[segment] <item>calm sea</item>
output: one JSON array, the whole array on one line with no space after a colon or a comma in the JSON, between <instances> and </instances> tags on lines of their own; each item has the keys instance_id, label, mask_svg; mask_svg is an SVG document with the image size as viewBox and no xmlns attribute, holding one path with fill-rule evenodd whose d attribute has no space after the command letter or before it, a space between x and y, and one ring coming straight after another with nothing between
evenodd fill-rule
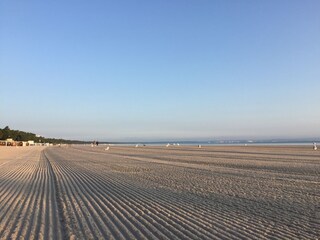
<instances>
[{"instance_id":1,"label":"calm sea","mask_svg":"<svg viewBox=\"0 0 320 240\"><path fill-rule=\"evenodd\" d=\"M296 145L301 146L313 146L314 141L313 143L312 141L308 142L288 142L266 142L252 142L224 141L219 142L201 141L178 141L174 142L172 141L164 142L159 142L122 142L110 143L112 144L130 146L140 145L153 146L161 146L165 145L176 146L199 146L197 145L206 146L280 146L284 145L288 146L288 145L292 146ZM320 141L318 141L318 145L320 145Z\"/></svg>"}]
</instances>

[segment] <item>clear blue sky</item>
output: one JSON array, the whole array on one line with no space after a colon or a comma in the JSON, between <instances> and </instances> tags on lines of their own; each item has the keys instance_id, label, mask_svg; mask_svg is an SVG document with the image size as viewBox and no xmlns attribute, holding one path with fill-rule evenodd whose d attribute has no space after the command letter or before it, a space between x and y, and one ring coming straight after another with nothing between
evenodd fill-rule
<instances>
[{"instance_id":1,"label":"clear blue sky","mask_svg":"<svg viewBox=\"0 0 320 240\"><path fill-rule=\"evenodd\" d=\"M8 125L12 128L34 132L49 137L60 137L72 139L131 140L214 139L221 138L277 138L320 137L320 0L297 1L291 0L260 1L248 0L159 1L27 1L3 0L0 4L0 128Z\"/></svg>"}]
</instances>

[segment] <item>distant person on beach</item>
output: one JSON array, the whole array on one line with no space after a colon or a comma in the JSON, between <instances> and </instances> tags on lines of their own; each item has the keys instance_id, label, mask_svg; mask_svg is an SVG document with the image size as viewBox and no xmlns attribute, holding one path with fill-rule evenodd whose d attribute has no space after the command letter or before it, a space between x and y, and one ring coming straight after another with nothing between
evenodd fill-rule
<instances>
[{"instance_id":1,"label":"distant person on beach","mask_svg":"<svg viewBox=\"0 0 320 240\"><path fill-rule=\"evenodd\" d=\"M317 146L315 142L313 144L313 149L316 150L317 150Z\"/></svg>"}]
</instances>

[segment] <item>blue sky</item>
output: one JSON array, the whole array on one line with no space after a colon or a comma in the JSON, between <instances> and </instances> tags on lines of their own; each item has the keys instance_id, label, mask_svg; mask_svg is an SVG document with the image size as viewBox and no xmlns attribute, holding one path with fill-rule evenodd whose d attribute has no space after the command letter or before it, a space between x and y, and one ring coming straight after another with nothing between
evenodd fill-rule
<instances>
[{"instance_id":1,"label":"blue sky","mask_svg":"<svg viewBox=\"0 0 320 240\"><path fill-rule=\"evenodd\" d=\"M0 128L8 125L12 128L34 132L49 137L60 137L72 139L127 140L160 140L240 138L250 139L320 137L320 1L252 1L109 1L0 1Z\"/></svg>"}]
</instances>

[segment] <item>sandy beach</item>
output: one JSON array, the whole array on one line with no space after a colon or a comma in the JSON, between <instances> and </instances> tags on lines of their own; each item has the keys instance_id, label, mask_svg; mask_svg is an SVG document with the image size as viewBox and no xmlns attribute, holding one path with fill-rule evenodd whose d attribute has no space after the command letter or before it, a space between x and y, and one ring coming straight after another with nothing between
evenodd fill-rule
<instances>
[{"instance_id":1,"label":"sandy beach","mask_svg":"<svg viewBox=\"0 0 320 240\"><path fill-rule=\"evenodd\" d=\"M15 239L19 238L32 239L320 239L320 151L313 151L311 146L214 146L198 148L194 146L138 146L111 146L107 152L105 146L96 147L76 145L60 147L0 147L0 239Z\"/></svg>"}]
</instances>

